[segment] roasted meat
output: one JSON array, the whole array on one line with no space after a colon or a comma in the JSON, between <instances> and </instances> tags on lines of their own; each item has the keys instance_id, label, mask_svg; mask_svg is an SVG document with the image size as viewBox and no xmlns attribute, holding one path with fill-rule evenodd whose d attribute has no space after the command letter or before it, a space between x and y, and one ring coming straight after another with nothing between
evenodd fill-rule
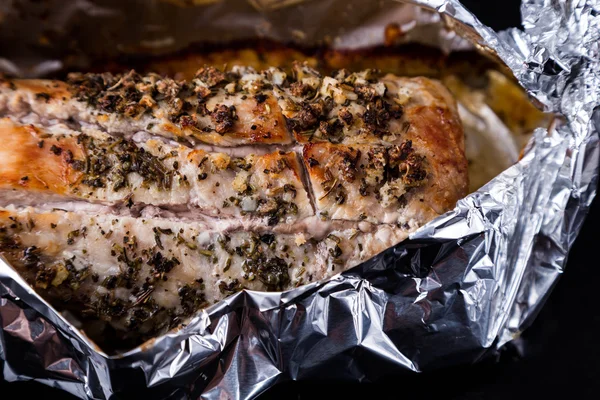
<instances>
[{"instance_id":1,"label":"roasted meat","mask_svg":"<svg viewBox=\"0 0 600 400\"><path fill-rule=\"evenodd\" d=\"M193 80L185 82L153 75L74 74L66 81L3 80L0 89L0 251L31 284L58 307L71 310L85 320L104 320L124 338L140 341L176 325L196 311L242 289L281 291L325 278L359 264L406 238L409 234L450 209L466 192L468 183L463 134L454 99L440 83L424 78L401 78L371 70L355 73L342 70L324 77L306 64L296 64L290 74L274 67L260 72L239 66L226 73L210 67L200 69Z\"/></svg>"}]
</instances>

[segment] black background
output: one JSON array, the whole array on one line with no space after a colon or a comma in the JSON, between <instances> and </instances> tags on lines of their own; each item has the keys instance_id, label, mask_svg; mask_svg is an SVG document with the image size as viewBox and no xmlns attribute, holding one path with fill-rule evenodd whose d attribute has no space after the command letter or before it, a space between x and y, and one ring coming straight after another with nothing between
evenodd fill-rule
<instances>
[{"instance_id":1,"label":"black background","mask_svg":"<svg viewBox=\"0 0 600 400\"><path fill-rule=\"evenodd\" d=\"M595 201L585 225L570 254L566 271L536 321L523 335L528 351L522 356L513 348L509 348L500 355L499 361L489 360L475 366L460 367L431 373L409 375L391 378L372 384L359 384L340 382L292 382L279 385L262 396L262 400L274 399L361 398L383 399L392 398L442 398L446 400L505 399L515 400L522 399L556 398L566 392L570 398L591 399L600 398L600 335L600 311L597 307L600 277L600 261L595 248L600 238L600 201ZM465 0L462 2L485 23L496 30L520 25L519 0L498 1ZM21 398L72 398L59 392L36 383L7 383L0 381L0 394L17 392Z\"/></svg>"}]
</instances>

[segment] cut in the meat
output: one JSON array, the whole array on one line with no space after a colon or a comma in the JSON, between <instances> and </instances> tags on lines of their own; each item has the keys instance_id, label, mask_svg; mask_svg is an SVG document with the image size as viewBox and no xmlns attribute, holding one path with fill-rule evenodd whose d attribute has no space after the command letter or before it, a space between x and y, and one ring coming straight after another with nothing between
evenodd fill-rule
<instances>
[{"instance_id":1,"label":"cut in the meat","mask_svg":"<svg viewBox=\"0 0 600 400\"><path fill-rule=\"evenodd\" d=\"M38 194L54 194L60 201L62 195L72 198L112 204L121 203L130 207L139 203L181 209L197 209L209 216L255 217L264 220L267 224L288 223L312 215L313 211L301 179L301 167L295 153L275 152L263 155L250 154L245 157L232 157L226 154L197 150L152 139L139 143L121 138L116 139L101 132L88 130L86 134L75 132L63 126L40 128L30 125L21 126L3 118L0 122L0 140L4 144L0 149L0 189L2 202L7 203L16 191L31 191L31 202L38 200Z\"/></svg>"},{"instance_id":2,"label":"cut in the meat","mask_svg":"<svg viewBox=\"0 0 600 400\"><path fill-rule=\"evenodd\" d=\"M314 237L307 233L289 234L215 231L210 226L200 223L67 212L58 210L44 211L28 208L24 209L0 208L0 251L34 287L61 307L69 309L81 317L107 321L124 337L151 336L177 324L196 311L244 288L256 290L285 290L330 276L372 257L403 238L407 235L389 226L367 226L368 230L362 231L357 227L331 231L326 237Z\"/></svg>"}]
</instances>

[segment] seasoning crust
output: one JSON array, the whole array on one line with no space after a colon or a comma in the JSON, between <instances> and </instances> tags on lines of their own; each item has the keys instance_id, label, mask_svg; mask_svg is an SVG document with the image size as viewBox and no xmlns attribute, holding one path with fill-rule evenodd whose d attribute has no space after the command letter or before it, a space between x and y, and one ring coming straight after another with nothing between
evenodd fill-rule
<instances>
[{"instance_id":1,"label":"seasoning crust","mask_svg":"<svg viewBox=\"0 0 600 400\"><path fill-rule=\"evenodd\" d=\"M396 244L432 219L451 209L467 192L468 180L462 128L454 99L441 83L425 78L403 78L370 69L359 72L340 70L326 77L307 63L295 63L290 70L235 67L226 72L208 66L200 69L190 81L180 81L154 74L71 74L66 82L37 80L0 80L0 219L0 251L43 296L87 321L105 321L118 337L136 344L175 326L199 310L243 289L281 291L320 280L353 267Z\"/></svg>"}]
</instances>

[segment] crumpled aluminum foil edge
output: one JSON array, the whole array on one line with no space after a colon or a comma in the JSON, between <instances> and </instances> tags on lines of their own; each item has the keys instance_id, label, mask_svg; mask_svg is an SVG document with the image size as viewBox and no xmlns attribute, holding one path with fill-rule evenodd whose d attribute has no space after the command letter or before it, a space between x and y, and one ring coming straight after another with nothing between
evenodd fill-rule
<instances>
[{"instance_id":1,"label":"crumpled aluminum foil edge","mask_svg":"<svg viewBox=\"0 0 600 400\"><path fill-rule=\"evenodd\" d=\"M531 95L549 111L560 114L548 131L539 128L521 161L457 204L456 209L433 221L404 242L356 268L326 282L315 283L287 293L241 292L197 315L189 325L119 357L107 357L37 295L9 266L0 264L0 360L4 360L3 373L8 381L34 379L84 398L105 398L130 394L152 397L252 398L282 379L333 378L366 381L401 370L422 371L476 360L516 337L530 324L564 268L566 257L595 195L600 161L600 110L599 3L594 0L576 0L566 4L543 0L525 0L522 9L525 32L510 30L499 35L480 23L456 0L420 0L411 2L436 9L449 25L483 49L497 54Z\"/></svg>"}]
</instances>

